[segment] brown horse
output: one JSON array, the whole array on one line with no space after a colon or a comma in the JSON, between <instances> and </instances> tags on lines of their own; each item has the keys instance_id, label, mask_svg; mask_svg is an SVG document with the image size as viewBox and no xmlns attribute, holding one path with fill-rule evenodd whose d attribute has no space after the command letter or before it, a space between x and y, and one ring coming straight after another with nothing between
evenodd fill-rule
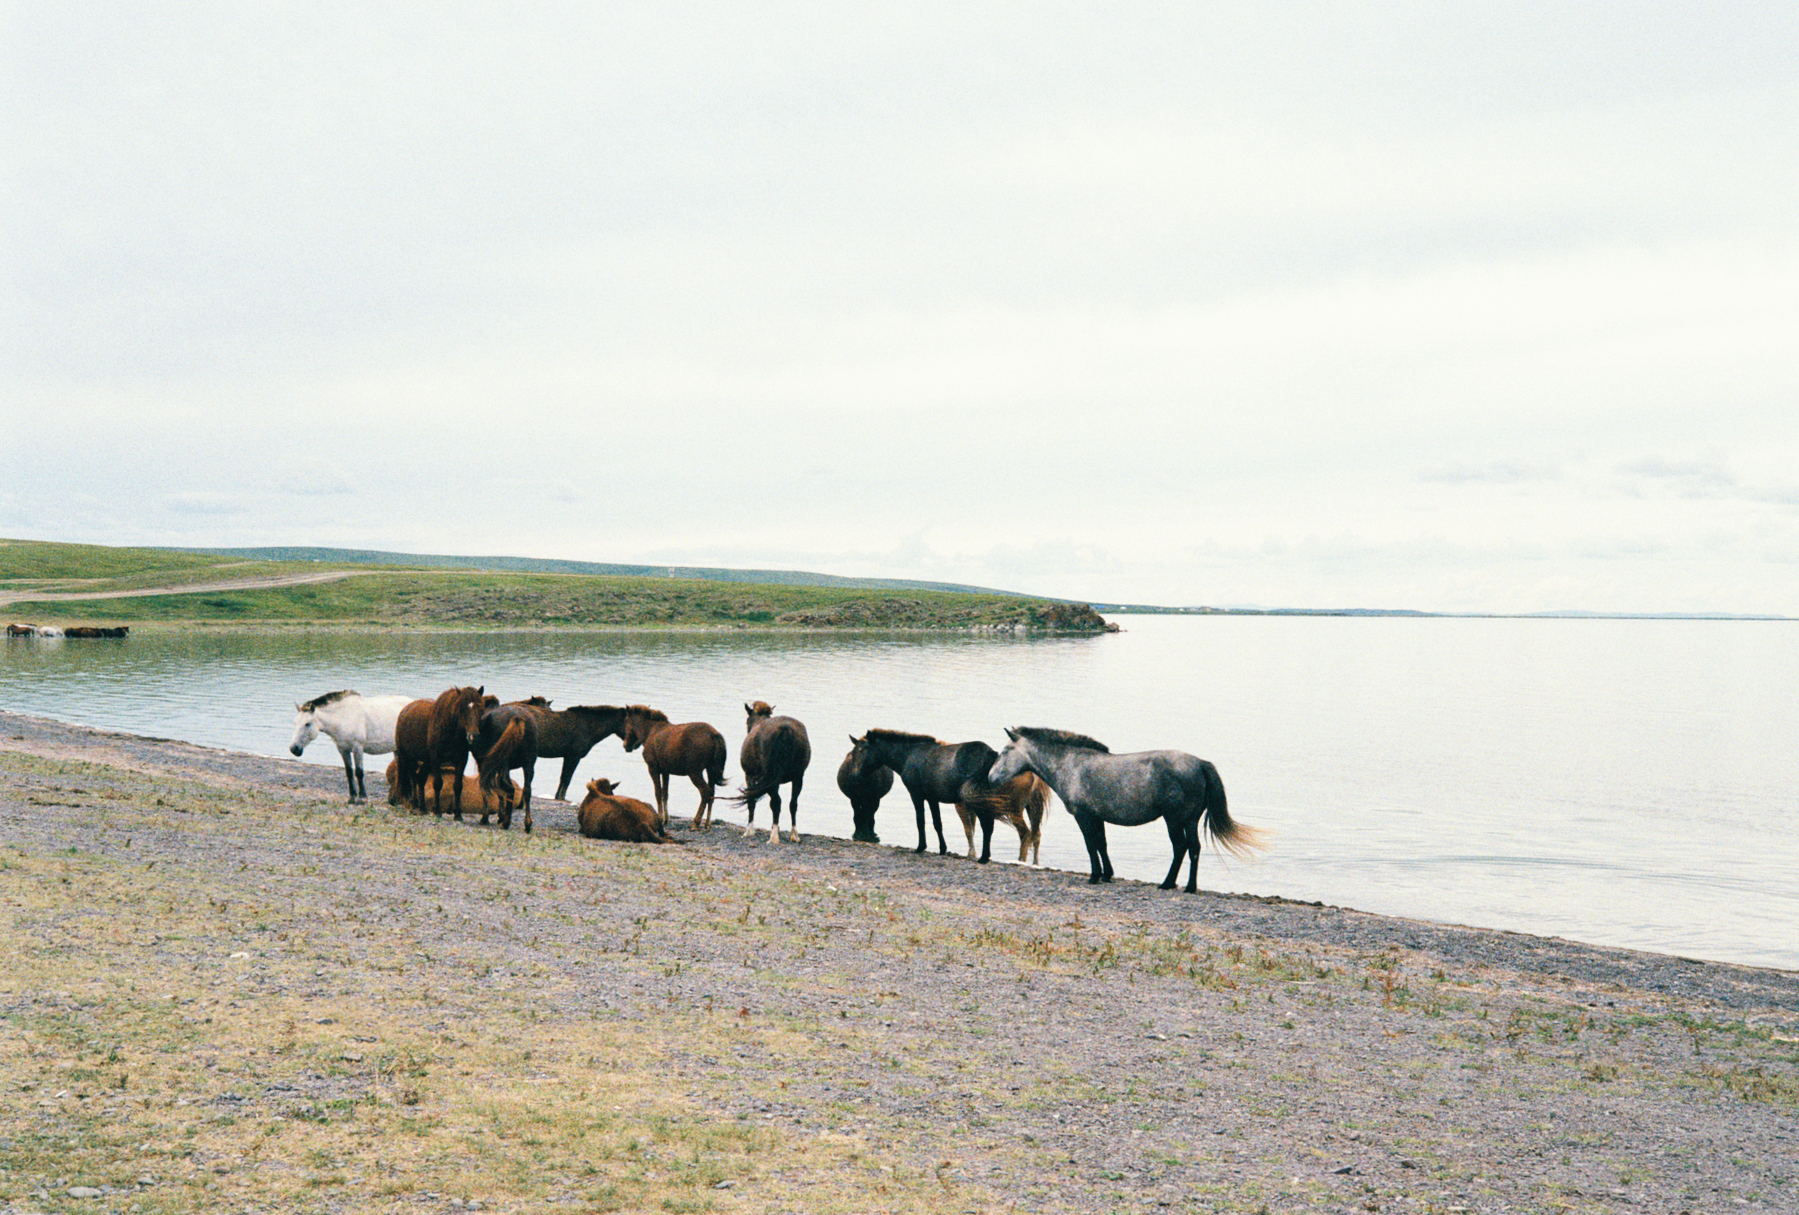
<instances>
[{"instance_id":1,"label":"brown horse","mask_svg":"<svg viewBox=\"0 0 1799 1215\"><path fill-rule=\"evenodd\" d=\"M862 742L852 737L852 748L841 763L837 773L837 785L851 803L854 828L852 838L857 841L879 843L879 837L874 828L874 817L881 800L892 787L894 777L891 768L865 765Z\"/></svg>"},{"instance_id":2,"label":"brown horse","mask_svg":"<svg viewBox=\"0 0 1799 1215\"><path fill-rule=\"evenodd\" d=\"M739 754L746 785L734 800L747 805L748 819L744 831L746 836L753 832L755 804L760 797L767 794L771 809L770 842L780 842L779 823L781 811L780 784L791 783L788 810L793 841L798 843L797 804L811 755L808 735L804 725L792 717L774 716L772 706L762 701L745 705L747 734Z\"/></svg>"},{"instance_id":3,"label":"brown horse","mask_svg":"<svg viewBox=\"0 0 1799 1215\"><path fill-rule=\"evenodd\" d=\"M674 775L689 776L701 795L693 826L709 825L716 787L725 783L726 750L723 736L711 725L701 722L671 724L665 713L642 705L632 705L625 710L624 748L628 753L642 747L654 788L661 823L668 823L669 778Z\"/></svg>"},{"instance_id":4,"label":"brown horse","mask_svg":"<svg viewBox=\"0 0 1799 1215\"><path fill-rule=\"evenodd\" d=\"M425 777L446 767L454 772L453 816L461 822L463 771L480 727L481 715L488 706L483 687L451 687L432 700L415 700L402 709L395 725L395 752L404 792L412 797L415 809L424 812ZM441 817L441 805L433 809Z\"/></svg>"},{"instance_id":5,"label":"brown horse","mask_svg":"<svg viewBox=\"0 0 1799 1215\"><path fill-rule=\"evenodd\" d=\"M563 763L556 793L556 800L565 800L576 767L598 741L622 732L625 709L617 706L575 706L562 710L554 710L547 699L536 696L517 703L531 709L537 717L537 755L541 758L561 758Z\"/></svg>"},{"instance_id":6,"label":"brown horse","mask_svg":"<svg viewBox=\"0 0 1799 1215\"><path fill-rule=\"evenodd\" d=\"M522 790L507 776L502 776L492 792L482 789L478 783L464 788L460 809L468 814L480 814L482 825L505 804L515 808L521 804ZM389 788L387 801L390 805L411 807L412 797L400 778L398 760L389 760L386 771ZM448 792L454 774L445 768L426 777L426 795L435 802Z\"/></svg>"},{"instance_id":7,"label":"brown horse","mask_svg":"<svg viewBox=\"0 0 1799 1215\"><path fill-rule=\"evenodd\" d=\"M471 747L476 757L481 788L495 792L501 779L509 779L510 770L521 769L523 773L523 790L524 832L532 832L531 794L537 751L537 716L533 710L521 704L489 705L481 715L477 734L471 741ZM503 803L499 812L500 826L509 831L512 815L511 803Z\"/></svg>"},{"instance_id":8,"label":"brown horse","mask_svg":"<svg viewBox=\"0 0 1799 1215\"><path fill-rule=\"evenodd\" d=\"M992 819L1009 823L1019 833L1020 843L1019 861L1040 864L1041 823L1050 798L1050 787L1033 773L1024 772L988 793L974 795L970 801L985 802ZM959 801L954 805L967 835L969 860L976 859L974 828L980 813Z\"/></svg>"},{"instance_id":9,"label":"brown horse","mask_svg":"<svg viewBox=\"0 0 1799 1215\"><path fill-rule=\"evenodd\" d=\"M578 809L579 830L584 837L629 842L664 844L678 844L684 842L668 835L657 809L640 800L615 795L616 786L609 780L597 779L587 782L587 796Z\"/></svg>"}]
</instances>

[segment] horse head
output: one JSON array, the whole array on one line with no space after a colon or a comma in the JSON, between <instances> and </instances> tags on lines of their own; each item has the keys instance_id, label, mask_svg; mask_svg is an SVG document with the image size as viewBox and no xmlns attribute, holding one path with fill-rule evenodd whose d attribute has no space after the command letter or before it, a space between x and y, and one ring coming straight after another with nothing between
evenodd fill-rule
<instances>
[{"instance_id":1,"label":"horse head","mask_svg":"<svg viewBox=\"0 0 1799 1215\"><path fill-rule=\"evenodd\" d=\"M302 705L296 704L296 728L289 750L295 757L301 756L306 746L317 737L319 730L319 723L314 712Z\"/></svg>"},{"instance_id":2,"label":"horse head","mask_svg":"<svg viewBox=\"0 0 1799 1215\"><path fill-rule=\"evenodd\" d=\"M773 711L773 706L763 701L758 700L752 704L746 703L744 707L746 714L746 728L753 726L759 717L765 719L772 717Z\"/></svg>"},{"instance_id":3,"label":"horse head","mask_svg":"<svg viewBox=\"0 0 1799 1215\"><path fill-rule=\"evenodd\" d=\"M986 780L991 784L1003 784L1031 767L1031 761L1021 743L1018 731L1006 727L1005 732L1010 741L1007 747L999 754L988 770Z\"/></svg>"}]
</instances>

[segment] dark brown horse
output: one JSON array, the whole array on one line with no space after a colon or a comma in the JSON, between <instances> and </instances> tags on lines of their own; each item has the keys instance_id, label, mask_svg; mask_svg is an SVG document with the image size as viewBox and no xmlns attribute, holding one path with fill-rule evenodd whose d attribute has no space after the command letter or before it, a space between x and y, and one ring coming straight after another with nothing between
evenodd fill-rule
<instances>
[{"instance_id":1,"label":"dark brown horse","mask_svg":"<svg viewBox=\"0 0 1799 1215\"><path fill-rule=\"evenodd\" d=\"M683 843L668 834L656 809L639 800L615 795L616 786L610 780L598 779L587 783L587 796L579 807L577 816L580 833L585 837L630 842L665 844Z\"/></svg>"},{"instance_id":2,"label":"dark brown horse","mask_svg":"<svg viewBox=\"0 0 1799 1215\"><path fill-rule=\"evenodd\" d=\"M879 843L879 837L874 828L874 817L881 800L892 787L894 777L891 769L881 766L865 765L863 743L852 737L852 748L841 763L837 773L837 785L851 803L854 828L852 838L857 841Z\"/></svg>"},{"instance_id":3,"label":"dark brown horse","mask_svg":"<svg viewBox=\"0 0 1799 1215\"><path fill-rule=\"evenodd\" d=\"M701 722L671 724L666 714L641 704L626 708L623 738L626 752L642 748L655 791L660 822L667 824L670 776L688 776L700 792L700 803L693 822L694 828L709 824L716 787L725 783L726 750L723 736L711 725Z\"/></svg>"},{"instance_id":4,"label":"dark brown horse","mask_svg":"<svg viewBox=\"0 0 1799 1215\"><path fill-rule=\"evenodd\" d=\"M791 783L788 810L793 841L798 842L797 804L811 755L808 735L803 724L789 716L774 716L772 706L762 701L746 705L746 736L740 752L740 764L744 771L745 786L735 800L746 804L748 816L744 834L753 833L755 804L761 796L768 796L771 809L770 841L778 843L781 800L778 785Z\"/></svg>"},{"instance_id":5,"label":"dark brown horse","mask_svg":"<svg viewBox=\"0 0 1799 1215\"><path fill-rule=\"evenodd\" d=\"M426 809L424 798L426 777L447 767L454 772L453 808L456 821L461 821L463 771L479 729L482 714L487 707L484 687L451 687L432 700L414 700L400 711L395 730L395 752L404 794L411 797L414 807L421 812ZM440 805L433 808L440 817L442 813Z\"/></svg>"},{"instance_id":6,"label":"dark brown horse","mask_svg":"<svg viewBox=\"0 0 1799 1215\"><path fill-rule=\"evenodd\" d=\"M531 794L537 751L537 715L531 708L518 704L490 706L482 713L477 734L470 744L477 761L480 785L485 792L497 792L501 780L509 779L510 770L521 769L523 773L523 793L524 831L532 832ZM500 827L509 830L512 817L511 802L502 802L499 813Z\"/></svg>"},{"instance_id":7,"label":"dark brown horse","mask_svg":"<svg viewBox=\"0 0 1799 1215\"><path fill-rule=\"evenodd\" d=\"M855 741L862 754L862 772L876 766L891 767L907 790L914 804L919 837L916 852L922 853L926 850L925 805L929 804L941 854L948 854L939 809L943 802L965 804L975 815L984 829L980 863L989 862L993 821L992 784L986 776L998 753L979 740L957 744L943 743L928 735L874 729Z\"/></svg>"},{"instance_id":8,"label":"dark brown horse","mask_svg":"<svg viewBox=\"0 0 1799 1215\"><path fill-rule=\"evenodd\" d=\"M576 706L556 711L545 698L538 696L519 703L531 709L537 716L537 755L541 758L561 758L563 762L555 798L564 801L577 765L599 741L611 735L622 733L625 709L617 706Z\"/></svg>"}]
</instances>

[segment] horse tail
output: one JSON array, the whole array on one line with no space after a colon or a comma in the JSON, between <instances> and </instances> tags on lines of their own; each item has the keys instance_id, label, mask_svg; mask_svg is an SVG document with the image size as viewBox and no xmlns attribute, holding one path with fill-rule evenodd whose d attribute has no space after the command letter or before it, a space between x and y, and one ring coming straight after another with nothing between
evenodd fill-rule
<instances>
[{"instance_id":1,"label":"horse tail","mask_svg":"<svg viewBox=\"0 0 1799 1215\"><path fill-rule=\"evenodd\" d=\"M722 736L715 736L713 740L712 753L706 769L706 779L715 788L722 786L726 783L726 749Z\"/></svg>"},{"instance_id":2,"label":"horse tail","mask_svg":"<svg viewBox=\"0 0 1799 1215\"><path fill-rule=\"evenodd\" d=\"M483 782L490 781L490 772L497 771L503 775L513 767L520 765L516 762L526 747L528 728L523 720L515 719L509 722L493 745L477 761Z\"/></svg>"},{"instance_id":3,"label":"horse tail","mask_svg":"<svg viewBox=\"0 0 1799 1215\"><path fill-rule=\"evenodd\" d=\"M1241 859L1250 859L1255 851L1268 847L1267 831L1234 821L1229 813L1224 787L1215 766L1208 761L1201 761L1201 771L1204 784L1200 817L1206 831L1220 847Z\"/></svg>"}]
</instances>

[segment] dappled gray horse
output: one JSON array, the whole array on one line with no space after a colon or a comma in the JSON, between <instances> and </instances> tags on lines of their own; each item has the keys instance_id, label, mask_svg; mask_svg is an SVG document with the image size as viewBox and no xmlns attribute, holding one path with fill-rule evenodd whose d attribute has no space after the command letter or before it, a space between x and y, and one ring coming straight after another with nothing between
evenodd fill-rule
<instances>
[{"instance_id":1,"label":"dappled gray horse","mask_svg":"<svg viewBox=\"0 0 1799 1215\"><path fill-rule=\"evenodd\" d=\"M1163 750L1118 755L1089 737L1058 730L1024 727L1006 730L1010 744L989 769L989 780L999 783L1027 770L1038 774L1062 800L1082 831L1091 866L1090 884L1113 880L1113 871L1105 838L1105 823L1132 827L1163 818L1175 855L1161 889L1174 889L1182 858L1191 858L1186 893L1196 893L1201 824L1220 846L1240 856L1264 845L1261 831L1231 820L1221 779L1212 763L1181 751Z\"/></svg>"}]
</instances>

